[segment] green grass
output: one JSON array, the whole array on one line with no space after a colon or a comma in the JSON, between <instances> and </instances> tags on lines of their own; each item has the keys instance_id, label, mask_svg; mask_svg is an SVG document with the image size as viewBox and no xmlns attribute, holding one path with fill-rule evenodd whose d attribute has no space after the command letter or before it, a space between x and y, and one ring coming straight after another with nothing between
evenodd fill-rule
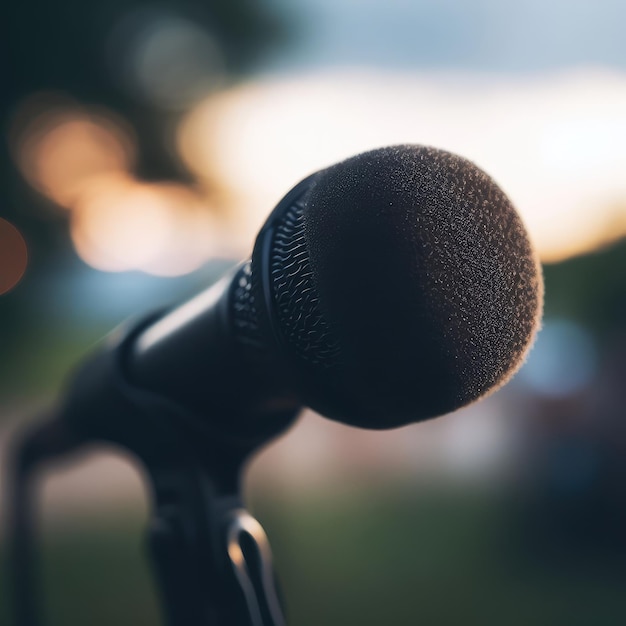
<instances>
[{"instance_id":1,"label":"green grass","mask_svg":"<svg viewBox=\"0 0 626 626\"><path fill-rule=\"evenodd\" d=\"M393 625L464 626L614 626L626 624L626 582L614 573L601 576L582 567L559 568L526 554L519 524L511 523L510 502L499 496L444 490L427 490L406 487L393 489L380 487L355 490L349 493L319 494L296 499L274 498L267 494L255 494L253 510L266 528L273 547L291 626ZM115 523L93 522L79 530L75 527L46 532L44 544L44 573L50 626L95 625L137 626L161 623L149 570L143 555L142 519ZM6 598L0 597L1 606L6 606Z\"/></svg>"},{"instance_id":2,"label":"green grass","mask_svg":"<svg viewBox=\"0 0 626 626\"><path fill-rule=\"evenodd\" d=\"M108 328L88 327L90 328L57 326L50 328L33 325L27 341L20 342L19 348L14 347L4 353L0 363L0 398L5 402L31 397L47 397L56 396L66 383L73 369L88 354L93 350L94 346L107 332Z\"/></svg>"},{"instance_id":3,"label":"green grass","mask_svg":"<svg viewBox=\"0 0 626 626\"><path fill-rule=\"evenodd\" d=\"M290 609L291 623L299 626L357 624L364 626L386 624L396 625L481 626L615 626L626 623L626 587L624 581L588 575L583 571L548 568L544 562L525 555L522 538L513 535L521 529L511 525L507 501L482 495L455 493L411 493L406 491L362 493L335 501L324 498L303 502L293 509L285 508L282 515L268 507L266 526L269 534L283 540L273 541L276 559Z\"/></svg>"}]
</instances>

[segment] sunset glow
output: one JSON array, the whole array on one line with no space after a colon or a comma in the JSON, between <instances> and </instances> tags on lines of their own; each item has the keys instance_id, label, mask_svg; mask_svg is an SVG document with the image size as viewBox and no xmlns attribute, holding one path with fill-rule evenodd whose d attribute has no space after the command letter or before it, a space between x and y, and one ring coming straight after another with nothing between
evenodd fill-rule
<instances>
[{"instance_id":1,"label":"sunset glow","mask_svg":"<svg viewBox=\"0 0 626 626\"><path fill-rule=\"evenodd\" d=\"M254 233L273 204L296 182L312 172L365 149L400 143L430 144L468 157L492 175L513 200L526 223L544 261L555 261L588 251L626 234L626 77L620 74L590 69L550 76L511 79L485 76L394 74L349 71L261 81L244 85L205 102L190 113L179 131L179 145L182 156L197 176L216 175L231 188L234 206L247 209L249 236Z\"/></svg>"},{"instance_id":2,"label":"sunset glow","mask_svg":"<svg viewBox=\"0 0 626 626\"><path fill-rule=\"evenodd\" d=\"M44 94L28 99L18 112L11 134L11 151L23 175L33 187L70 212L71 235L77 252L86 263L105 271L139 270L160 275L177 275L191 272L214 256L247 257L257 231L274 205L294 184L312 172L358 152L385 145L412 143L431 145L461 154L485 169L508 193L525 221L544 262L553 262L595 249L624 237L626 228L626 75L590 69L550 76L517 78L432 74L400 74L349 70L292 78L260 79L209 97L189 112L179 126L177 145L180 156L197 179L197 186L140 181L135 172L138 146L125 121L106 109L85 108L66 98Z\"/></svg>"}]
</instances>

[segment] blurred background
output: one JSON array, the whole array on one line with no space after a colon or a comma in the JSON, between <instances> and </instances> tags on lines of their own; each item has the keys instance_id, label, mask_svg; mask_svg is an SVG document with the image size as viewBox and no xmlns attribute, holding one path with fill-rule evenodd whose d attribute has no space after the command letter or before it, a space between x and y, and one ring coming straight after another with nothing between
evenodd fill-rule
<instances>
[{"instance_id":1,"label":"blurred background","mask_svg":"<svg viewBox=\"0 0 626 626\"><path fill-rule=\"evenodd\" d=\"M315 170L362 150L394 143L424 143L458 152L487 170L510 195L525 220L543 260L547 294L543 330L524 368L512 383L485 401L435 421L388 432L363 432L306 413L288 434L265 449L250 466L246 483L248 501L271 537L291 624L302 626L362 624L609 626L626 623L626 427L622 419L626 387L626 52L623 41L626 6L617 0L299 0L116 1L41 0L25 3L10 0L3 5L0 173L0 454L4 457L13 431L56 401L68 372L103 334L127 317L192 295L250 252L255 233L277 200L296 182ZM43 568L50 625L159 624L159 611L144 553L143 536L149 505L138 466L120 451L101 450L74 461L45 479L43 506ZM6 579L0 576L0 623L6 623Z\"/></svg>"}]
</instances>

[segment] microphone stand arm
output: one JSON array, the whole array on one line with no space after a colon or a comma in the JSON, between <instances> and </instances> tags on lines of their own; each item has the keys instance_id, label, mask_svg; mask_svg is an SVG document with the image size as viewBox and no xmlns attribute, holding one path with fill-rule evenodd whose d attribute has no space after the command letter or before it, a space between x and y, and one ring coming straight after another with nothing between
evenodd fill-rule
<instances>
[{"instance_id":1,"label":"microphone stand arm","mask_svg":"<svg viewBox=\"0 0 626 626\"><path fill-rule=\"evenodd\" d=\"M209 473L197 464L182 469L178 468L150 470L155 506L148 532L149 545L168 623L172 626L193 626L197 625L218 626L284 626L285 621L276 588L269 542L260 524L246 511L238 493L228 494L217 494Z\"/></svg>"},{"instance_id":2,"label":"microphone stand arm","mask_svg":"<svg viewBox=\"0 0 626 626\"><path fill-rule=\"evenodd\" d=\"M32 518L35 472L40 472L46 463L97 441L112 443L136 455L144 466L152 497L152 510L147 533L148 545L168 626L286 626L276 586L269 542L260 524L246 511L241 495L240 478L247 459L266 441L286 429L297 415L299 407L277 410L271 419L263 418L264 432L243 438L218 425L236 421L240 416L208 416L227 418L220 421L202 419L162 396L137 388L126 380L123 361L124 348L143 327L140 323L135 328L117 335L112 349L101 350L79 370L56 417L24 434L14 447L12 504L15 522L10 529L16 540L13 561L15 626L40 626L37 580L33 573L35 562L33 550L34 526Z\"/></svg>"}]
</instances>

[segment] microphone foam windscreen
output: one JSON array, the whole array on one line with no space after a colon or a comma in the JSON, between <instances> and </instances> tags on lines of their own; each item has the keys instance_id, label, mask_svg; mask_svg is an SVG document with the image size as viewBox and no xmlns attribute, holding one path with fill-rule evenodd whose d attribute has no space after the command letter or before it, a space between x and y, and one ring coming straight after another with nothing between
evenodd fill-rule
<instances>
[{"instance_id":1,"label":"microphone foam windscreen","mask_svg":"<svg viewBox=\"0 0 626 626\"><path fill-rule=\"evenodd\" d=\"M369 151L320 172L303 206L303 233L319 310L339 355L330 364L332 382L355 416L341 419L372 427L389 427L449 412L487 394L505 383L523 361L540 323L543 291L540 267L521 220L507 197L488 175L464 158L429 147L406 145Z\"/></svg>"}]
</instances>

